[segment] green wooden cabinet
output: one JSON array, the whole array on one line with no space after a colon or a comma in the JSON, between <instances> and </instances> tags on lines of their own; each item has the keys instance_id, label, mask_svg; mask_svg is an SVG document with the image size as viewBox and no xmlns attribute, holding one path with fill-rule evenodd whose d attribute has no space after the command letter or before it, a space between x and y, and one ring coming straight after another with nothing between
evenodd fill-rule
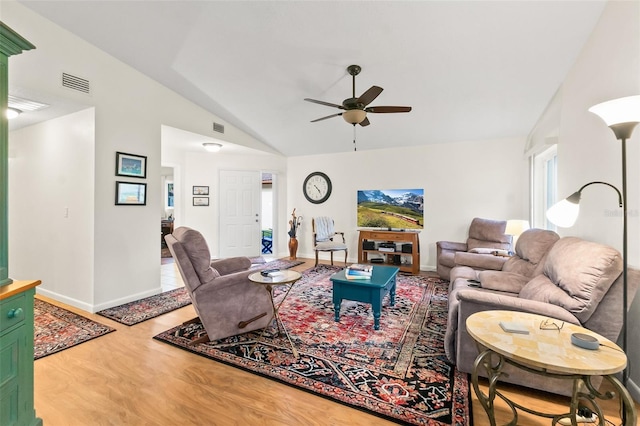
<instances>
[{"instance_id":1,"label":"green wooden cabinet","mask_svg":"<svg viewBox=\"0 0 640 426\"><path fill-rule=\"evenodd\" d=\"M24 50L32 50L34 46L0 21L0 426L42 426L42 420L36 417L34 406L34 323L33 300L36 287L41 281L12 281L8 274L8 165L8 124L5 116L8 98L8 57L19 54Z\"/></svg>"},{"instance_id":2,"label":"green wooden cabinet","mask_svg":"<svg viewBox=\"0 0 640 426\"><path fill-rule=\"evenodd\" d=\"M34 406L34 351L33 347L34 335L34 312L33 312L35 288L41 281L16 281L11 284L0 287L0 426L35 426L42 425L42 420L36 417Z\"/></svg>"}]
</instances>

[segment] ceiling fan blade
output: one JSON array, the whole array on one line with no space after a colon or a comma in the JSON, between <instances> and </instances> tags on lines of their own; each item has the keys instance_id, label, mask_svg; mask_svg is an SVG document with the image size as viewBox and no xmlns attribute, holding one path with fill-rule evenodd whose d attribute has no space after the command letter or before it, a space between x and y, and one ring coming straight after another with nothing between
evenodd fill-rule
<instances>
[{"instance_id":1,"label":"ceiling fan blade","mask_svg":"<svg viewBox=\"0 0 640 426\"><path fill-rule=\"evenodd\" d=\"M322 105L333 107L341 109L345 109L346 108L341 105L336 104L308 98L306 98L303 100L310 102Z\"/></svg>"},{"instance_id":2,"label":"ceiling fan blade","mask_svg":"<svg viewBox=\"0 0 640 426\"><path fill-rule=\"evenodd\" d=\"M361 122L359 124L364 127L364 126L368 126L370 123L368 118L366 116L365 119Z\"/></svg>"},{"instance_id":3,"label":"ceiling fan blade","mask_svg":"<svg viewBox=\"0 0 640 426\"><path fill-rule=\"evenodd\" d=\"M383 90L381 87L375 86L373 86L365 92L358 98L357 103L361 103L365 106L369 104L378 97Z\"/></svg>"},{"instance_id":4,"label":"ceiling fan blade","mask_svg":"<svg viewBox=\"0 0 640 426\"><path fill-rule=\"evenodd\" d=\"M341 113L337 113L335 114L334 114L317 119L310 121L312 122L316 122L331 118L333 117L340 116L343 114Z\"/></svg>"},{"instance_id":5,"label":"ceiling fan blade","mask_svg":"<svg viewBox=\"0 0 640 426\"><path fill-rule=\"evenodd\" d=\"M409 112L413 109L411 107L403 106L377 106L373 107L369 107L365 109L366 112L377 113L400 113Z\"/></svg>"}]
</instances>

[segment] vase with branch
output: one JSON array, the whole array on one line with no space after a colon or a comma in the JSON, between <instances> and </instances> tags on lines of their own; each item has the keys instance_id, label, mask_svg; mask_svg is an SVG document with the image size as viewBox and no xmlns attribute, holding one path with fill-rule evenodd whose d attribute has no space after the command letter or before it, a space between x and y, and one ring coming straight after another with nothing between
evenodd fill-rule
<instances>
[{"instance_id":1,"label":"vase with branch","mask_svg":"<svg viewBox=\"0 0 640 426\"><path fill-rule=\"evenodd\" d=\"M298 229L301 225L302 221L302 216L296 216L295 211L296 210L294 207L292 214L292 218L293 219L289 220L290 229L288 232L289 238L290 236L289 245L290 259L295 261L298 246L297 233Z\"/></svg>"}]
</instances>

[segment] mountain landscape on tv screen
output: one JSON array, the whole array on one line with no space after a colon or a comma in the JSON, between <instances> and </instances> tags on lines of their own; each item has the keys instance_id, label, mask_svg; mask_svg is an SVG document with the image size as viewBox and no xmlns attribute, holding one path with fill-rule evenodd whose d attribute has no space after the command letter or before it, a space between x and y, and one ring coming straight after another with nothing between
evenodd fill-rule
<instances>
[{"instance_id":1,"label":"mountain landscape on tv screen","mask_svg":"<svg viewBox=\"0 0 640 426\"><path fill-rule=\"evenodd\" d=\"M424 190L420 189L400 189L398 190L360 190L357 194L357 207L358 215L357 226L371 228L404 229L423 229L423 212Z\"/></svg>"}]
</instances>

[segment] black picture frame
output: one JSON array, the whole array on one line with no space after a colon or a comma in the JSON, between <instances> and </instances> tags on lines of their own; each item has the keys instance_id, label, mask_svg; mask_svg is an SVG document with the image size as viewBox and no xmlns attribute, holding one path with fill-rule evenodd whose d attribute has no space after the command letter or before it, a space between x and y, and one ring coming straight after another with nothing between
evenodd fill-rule
<instances>
[{"instance_id":1,"label":"black picture frame","mask_svg":"<svg viewBox=\"0 0 640 426\"><path fill-rule=\"evenodd\" d=\"M202 186L196 185L192 187L192 195L201 196L208 196L209 194L209 186Z\"/></svg>"},{"instance_id":2,"label":"black picture frame","mask_svg":"<svg viewBox=\"0 0 640 426\"><path fill-rule=\"evenodd\" d=\"M115 196L115 205L131 205L142 206L146 205L146 183L116 181Z\"/></svg>"},{"instance_id":3,"label":"black picture frame","mask_svg":"<svg viewBox=\"0 0 640 426\"><path fill-rule=\"evenodd\" d=\"M120 152L116 152L116 176L121 176L145 179L147 172L147 157L139 155Z\"/></svg>"},{"instance_id":4,"label":"black picture frame","mask_svg":"<svg viewBox=\"0 0 640 426\"><path fill-rule=\"evenodd\" d=\"M209 197L193 197L193 206L209 206Z\"/></svg>"}]
</instances>

